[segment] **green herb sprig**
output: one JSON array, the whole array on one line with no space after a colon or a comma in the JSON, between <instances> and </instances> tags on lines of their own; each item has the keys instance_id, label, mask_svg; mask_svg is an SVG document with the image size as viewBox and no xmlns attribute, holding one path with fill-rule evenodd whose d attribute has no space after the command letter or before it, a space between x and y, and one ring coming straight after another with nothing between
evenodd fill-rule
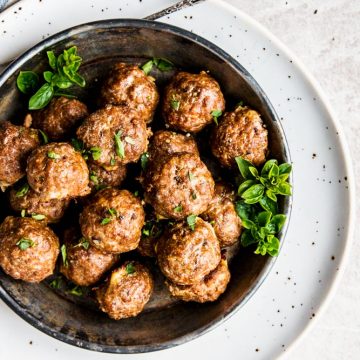
<instances>
[{"instance_id":1,"label":"green herb sprig","mask_svg":"<svg viewBox=\"0 0 360 360\"><path fill-rule=\"evenodd\" d=\"M211 113L211 114L216 125L218 126L218 118L222 115L222 111L220 110L213 110Z\"/></svg>"},{"instance_id":2,"label":"green herb sprig","mask_svg":"<svg viewBox=\"0 0 360 360\"><path fill-rule=\"evenodd\" d=\"M170 71L171 70L174 68L174 64L170 61L166 59L162 58L153 58L145 63L145 64L141 66L141 68L147 76L150 73L154 65L158 70L160 70L162 72Z\"/></svg>"},{"instance_id":3,"label":"green herb sprig","mask_svg":"<svg viewBox=\"0 0 360 360\"><path fill-rule=\"evenodd\" d=\"M26 238L21 238L16 244L19 248L20 250L24 251L31 247L33 247L35 244L33 240Z\"/></svg>"},{"instance_id":4,"label":"green herb sprig","mask_svg":"<svg viewBox=\"0 0 360 360\"><path fill-rule=\"evenodd\" d=\"M279 165L277 160L270 160L265 163L260 171L248 161L240 157L236 157L235 159L243 179L238 188L238 196L240 199L235 204L236 212L241 219L244 230L241 236L241 242L244 247L255 244L258 244L254 254L277 256L278 254L280 242L276 236L281 230L286 220L286 216L278 213L278 196L291 196L291 185L287 182L292 169L290 164L286 163Z\"/></svg>"},{"instance_id":5,"label":"green herb sprig","mask_svg":"<svg viewBox=\"0 0 360 360\"><path fill-rule=\"evenodd\" d=\"M107 211L107 212L109 215L108 217L104 217L101 221L101 225L106 225L108 224L118 216L116 209L110 208Z\"/></svg>"},{"instance_id":6,"label":"green herb sprig","mask_svg":"<svg viewBox=\"0 0 360 360\"><path fill-rule=\"evenodd\" d=\"M125 269L127 274L129 275L135 273L136 271L134 264L131 262L130 262L126 265Z\"/></svg>"},{"instance_id":7,"label":"green herb sprig","mask_svg":"<svg viewBox=\"0 0 360 360\"><path fill-rule=\"evenodd\" d=\"M62 96L73 97L72 95L64 93L62 90L67 89L74 85L82 87L86 86L86 81L78 72L83 59L77 54L77 47L75 46L68 49L64 49L62 53L57 57L53 51L47 51L48 62L51 69L42 73L45 82L39 89L40 83L39 75L32 71L21 71L17 78L17 86L20 91L28 95L33 94L29 100L28 106L29 110L36 110L44 108L51 100L55 96Z\"/></svg>"},{"instance_id":8,"label":"green herb sprig","mask_svg":"<svg viewBox=\"0 0 360 360\"><path fill-rule=\"evenodd\" d=\"M193 231L195 230L196 220L197 220L197 216L192 214L192 215L187 216L187 223L190 229Z\"/></svg>"}]
</instances>

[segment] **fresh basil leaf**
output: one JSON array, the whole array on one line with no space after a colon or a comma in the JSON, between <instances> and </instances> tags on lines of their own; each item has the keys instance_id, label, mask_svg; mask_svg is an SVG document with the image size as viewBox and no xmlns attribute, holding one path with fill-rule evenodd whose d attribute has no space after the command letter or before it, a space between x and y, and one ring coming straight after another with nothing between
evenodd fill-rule
<instances>
[{"instance_id":1,"label":"fresh basil leaf","mask_svg":"<svg viewBox=\"0 0 360 360\"><path fill-rule=\"evenodd\" d=\"M244 192L241 196L244 200L249 200L254 199L260 197L262 197L264 193L264 186L261 184L257 184L253 185Z\"/></svg>"},{"instance_id":2,"label":"fresh basil leaf","mask_svg":"<svg viewBox=\"0 0 360 360\"><path fill-rule=\"evenodd\" d=\"M170 61L166 59L162 58L157 58L153 60L157 68L162 72L164 72L172 70L174 68L174 64Z\"/></svg>"},{"instance_id":3,"label":"fresh basil leaf","mask_svg":"<svg viewBox=\"0 0 360 360\"><path fill-rule=\"evenodd\" d=\"M261 176L267 178L273 165L277 165L277 160L273 159L269 160L264 164L264 165L261 171Z\"/></svg>"},{"instance_id":4,"label":"fresh basil leaf","mask_svg":"<svg viewBox=\"0 0 360 360\"><path fill-rule=\"evenodd\" d=\"M99 147L91 147L90 150L90 152L92 156L93 160L97 161L98 160L100 159L102 153L102 149Z\"/></svg>"},{"instance_id":5,"label":"fresh basil leaf","mask_svg":"<svg viewBox=\"0 0 360 360\"><path fill-rule=\"evenodd\" d=\"M153 65L153 60L150 60L145 63L145 64L141 66L141 68L146 75L147 75L151 72Z\"/></svg>"},{"instance_id":6,"label":"fresh basil leaf","mask_svg":"<svg viewBox=\"0 0 360 360\"><path fill-rule=\"evenodd\" d=\"M277 190L278 194L286 196L290 196L292 193L291 189L291 185L289 183L285 182L284 183L280 183L277 188Z\"/></svg>"},{"instance_id":7,"label":"fresh basil leaf","mask_svg":"<svg viewBox=\"0 0 360 360\"><path fill-rule=\"evenodd\" d=\"M262 197L259 202L262 208L267 211L271 212L273 214L277 214L278 210L277 202L272 200L267 196L266 195Z\"/></svg>"},{"instance_id":8,"label":"fresh basil leaf","mask_svg":"<svg viewBox=\"0 0 360 360\"><path fill-rule=\"evenodd\" d=\"M31 71L20 71L20 72L17 78L17 86L20 91L25 94L29 94L33 92L38 88L39 84L39 77L35 72Z\"/></svg>"},{"instance_id":9,"label":"fresh basil leaf","mask_svg":"<svg viewBox=\"0 0 360 360\"><path fill-rule=\"evenodd\" d=\"M252 186L256 184L256 181L254 180L244 180L246 181L242 182L238 188L238 195L240 196L248 189Z\"/></svg>"},{"instance_id":10,"label":"fresh basil leaf","mask_svg":"<svg viewBox=\"0 0 360 360\"><path fill-rule=\"evenodd\" d=\"M253 219L255 214L255 210L254 207L242 201L239 201L235 203L235 208L237 213L241 220L249 220Z\"/></svg>"},{"instance_id":11,"label":"fresh basil leaf","mask_svg":"<svg viewBox=\"0 0 360 360\"><path fill-rule=\"evenodd\" d=\"M247 229L251 229L257 226L256 225L253 221L252 221L248 219L244 219L246 218L240 220L242 220L242 226Z\"/></svg>"},{"instance_id":12,"label":"fresh basil leaf","mask_svg":"<svg viewBox=\"0 0 360 360\"><path fill-rule=\"evenodd\" d=\"M53 72L49 71L45 71L43 74L43 76L46 82L51 83L53 75L54 75Z\"/></svg>"},{"instance_id":13,"label":"fresh basil leaf","mask_svg":"<svg viewBox=\"0 0 360 360\"><path fill-rule=\"evenodd\" d=\"M61 276L57 276L54 280L51 281L49 285L50 285L51 288L55 289L59 289L61 287L62 283L62 278Z\"/></svg>"},{"instance_id":14,"label":"fresh basil leaf","mask_svg":"<svg viewBox=\"0 0 360 360\"><path fill-rule=\"evenodd\" d=\"M86 82L85 80L80 74L76 73L68 72L64 70L64 72L71 81L81 87L85 87L86 86Z\"/></svg>"},{"instance_id":15,"label":"fresh basil leaf","mask_svg":"<svg viewBox=\"0 0 360 360\"><path fill-rule=\"evenodd\" d=\"M272 213L267 211L263 211L263 212L258 213L256 218L257 222L260 227L266 227L270 221L272 214Z\"/></svg>"},{"instance_id":16,"label":"fresh basil leaf","mask_svg":"<svg viewBox=\"0 0 360 360\"><path fill-rule=\"evenodd\" d=\"M276 233L280 232L283 227L285 222L286 222L286 215L280 214L278 214L273 216L270 223L274 225L275 227L275 231Z\"/></svg>"},{"instance_id":17,"label":"fresh basil leaf","mask_svg":"<svg viewBox=\"0 0 360 360\"><path fill-rule=\"evenodd\" d=\"M266 196L272 200L272 201L277 202L277 198L273 191L271 189L267 189L266 192Z\"/></svg>"},{"instance_id":18,"label":"fresh basil leaf","mask_svg":"<svg viewBox=\"0 0 360 360\"><path fill-rule=\"evenodd\" d=\"M183 208L181 204L180 204L174 208L174 211L177 212L182 212L183 210Z\"/></svg>"},{"instance_id":19,"label":"fresh basil leaf","mask_svg":"<svg viewBox=\"0 0 360 360\"><path fill-rule=\"evenodd\" d=\"M242 246L246 247L255 243L257 243L257 240L253 238L250 231L246 230L242 232L241 238L241 242Z\"/></svg>"},{"instance_id":20,"label":"fresh basil leaf","mask_svg":"<svg viewBox=\"0 0 360 360\"><path fill-rule=\"evenodd\" d=\"M56 57L53 51L47 51L47 55L50 67L54 70L58 69L57 68L57 62Z\"/></svg>"},{"instance_id":21,"label":"fresh basil leaf","mask_svg":"<svg viewBox=\"0 0 360 360\"><path fill-rule=\"evenodd\" d=\"M254 166L248 161L239 156L234 158L238 166L240 172L243 178L247 180L248 179L252 179L254 178L249 169L249 167L250 167Z\"/></svg>"},{"instance_id":22,"label":"fresh basil leaf","mask_svg":"<svg viewBox=\"0 0 360 360\"><path fill-rule=\"evenodd\" d=\"M268 176L269 178L273 178L274 176L274 178L278 177L279 173L279 168L277 164L273 164L273 165L270 170Z\"/></svg>"},{"instance_id":23,"label":"fresh basil leaf","mask_svg":"<svg viewBox=\"0 0 360 360\"><path fill-rule=\"evenodd\" d=\"M50 101L53 95L54 91L53 86L48 83L43 84L40 89L30 98L29 103L29 109L32 110L36 110L44 108Z\"/></svg>"},{"instance_id":24,"label":"fresh basil leaf","mask_svg":"<svg viewBox=\"0 0 360 360\"><path fill-rule=\"evenodd\" d=\"M51 80L53 85L61 89L66 89L72 86L73 84L66 76L59 74L54 74Z\"/></svg>"},{"instance_id":25,"label":"fresh basil leaf","mask_svg":"<svg viewBox=\"0 0 360 360\"><path fill-rule=\"evenodd\" d=\"M259 174L258 175L258 171L255 167L251 166L250 168L249 166L249 170L251 174L252 174L254 178L258 178Z\"/></svg>"},{"instance_id":26,"label":"fresh basil leaf","mask_svg":"<svg viewBox=\"0 0 360 360\"><path fill-rule=\"evenodd\" d=\"M292 170L292 165L288 163L284 163L279 166L279 175L288 174L290 174Z\"/></svg>"}]
</instances>

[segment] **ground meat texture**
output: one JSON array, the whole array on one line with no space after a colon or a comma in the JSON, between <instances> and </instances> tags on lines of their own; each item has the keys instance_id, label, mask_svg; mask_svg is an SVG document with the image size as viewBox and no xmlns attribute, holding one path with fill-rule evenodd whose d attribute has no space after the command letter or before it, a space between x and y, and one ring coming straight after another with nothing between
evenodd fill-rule
<instances>
[{"instance_id":1,"label":"ground meat texture","mask_svg":"<svg viewBox=\"0 0 360 360\"><path fill-rule=\"evenodd\" d=\"M77 130L77 136L84 144L89 151L97 147L100 151L99 158L93 159L96 163L111 170L117 166L137 161L143 153L147 151L149 133L144 121L140 119L138 113L134 110L124 106L113 106L109 105L104 108L97 111L90 115ZM116 144L115 137L116 134L119 141L118 145L124 148L120 151Z\"/></svg>"},{"instance_id":2,"label":"ground meat texture","mask_svg":"<svg viewBox=\"0 0 360 360\"><path fill-rule=\"evenodd\" d=\"M178 153L189 153L199 155L198 147L195 140L190 134L186 135L180 134L172 131L160 130L155 132L150 142L149 149L149 157L150 161L156 161L163 156L167 156L172 155Z\"/></svg>"},{"instance_id":3,"label":"ground meat texture","mask_svg":"<svg viewBox=\"0 0 360 360\"><path fill-rule=\"evenodd\" d=\"M23 196L17 189L13 189L10 191L9 198L12 209L19 212L25 211L25 216L29 216L42 215L46 217L40 220L49 223L55 223L59 221L63 216L68 206L70 201L67 199L54 199L45 201L41 198L41 194L35 192L33 189L29 188Z\"/></svg>"},{"instance_id":4,"label":"ground meat texture","mask_svg":"<svg viewBox=\"0 0 360 360\"><path fill-rule=\"evenodd\" d=\"M236 212L234 204L235 195L231 188L219 182L215 187L215 194L207 210L200 216L205 220L209 222L213 226L216 235L222 248L233 244L238 240L241 233L241 221Z\"/></svg>"},{"instance_id":5,"label":"ground meat texture","mask_svg":"<svg viewBox=\"0 0 360 360\"><path fill-rule=\"evenodd\" d=\"M64 199L87 195L90 191L89 184L89 173L87 165L80 153L76 152L72 146L66 143L50 143L40 147L33 151L27 162L27 179L30 186L35 192L40 193L43 200L60 199Z\"/></svg>"},{"instance_id":6,"label":"ground meat texture","mask_svg":"<svg viewBox=\"0 0 360 360\"><path fill-rule=\"evenodd\" d=\"M71 228L64 231L64 243L66 247L66 263L62 262L60 269L60 271L67 279L80 286L89 286L97 283L106 272L115 264L118 259L118 255L103 252L97 249L89 243L89 241L82 237L79 231L75 228Z\"/></svg>"},{"instance_id":7,"label":"ground meat texture","mask_svg":"<svg viewBox=\"0 0 360 360\"><path fill-rule=\"evenodd\" d=\"M217 300L220 295L225 292L227 286L230 280L230 272L228 268L227 261L222 259L216 269L211 272L207 275L198 283L191 285L178 285L167 280L165 283L169 290L171 294L175 297L180 299L184 301L192 301L201 303L213 301Z\"/></svg>"},{"instance_id":8,"label":"ground meat texture","mask_svg":"<svg viewBox=\"0 0 360 360\"><path fill-rule=\"evenodd\" d=\"M48 106L41 110L32 113L32 126L45 132L52 140L59 140L67 136L88 114L88 110L86 105L77 99L71 99L63 97L58 97L52 99Z\"/></svg>"},{"instance_id":9,"label":"ground meat texture","mask_svg":"<svg viewBox=\"0 0 360 360\"><path fill-rule=\"evenodd\" d=\"M150 257L156 257L155 248L157 242L164 231L165 223L166 222L156 219L155 213L151 213L144 225L142 231L141 239L138 246L136 250L143 256Z\"/></svg>"},{"instance_id":10,"label":"ground meat texture","mask_svg":"<svg viewBox=\"0 0 360 360\"><path fill-rule=\"evenodd\" d=\"M3 191L9 186L15 183L25 175L26 163L28 157L31 152L40 145L40 142L37 130L14 125L6 121L0 121L0 187Z\"/></svg>"},{"instance_id":11,"label":"ground meat texture","mask_svg":"<svg viewBox=\"0 0 360 360\"><path fill-rule=\"evenodd\" d=\"M117 187L121 185L127 174L127 170L125 165L118 165L115 169L111 170L107 170L101 166L91 161L88 165L90 177L90 188L97 190L107 187Z\"/></svg>"},{"instance_id":12,"label":"ground meat texture","mask_svg":"<svg viewBox=\"0 0 360 360\"><path fill-rule=\"evenodd\" d=\"M19 218L10 216L6 218L0 226L0 265L6 274L14 278L30 282L39 282L53 273L57 257L59 253L59 241L53 231L40 222L30 218Z\"/></svg>"},{"instance_id":13,"label":"ground meat texture","mask_svg":"<svg viewBox=\"0 0 360 360\"><path fill-rule=\"evenodd\" d=\"M182 154L176 154L156 163L153 169L148 172L145 181L145 200L153 206L157 214L167 218L182 219L191 214L198 215L205 211L214 193L214 182L210 172L198 156L193 154L184 153Z\"/></svg>"},{"instance_id":14,"label":"ground meat texture","mask_svg":"<svg viewBox=\"0 0 360 360\"><path fill-rule=\"evenodd\" d=\"M144 224L145 214L140 200L127 190L121 190L108 188L98 192L94 197L91 203L85 207L80 216L80 224L82 233L85 238L89 240L91 244L100 250L112 253L121 253L133 250L138 246L141 235L141 230Z\"/></svg>"},{"instance_id":15,"label":"ground meat texture","mask_svg":"<svg viewBox=\"0 0 360 360\"><path fill-rule=\"evenodd\" d=\"M177 223L162 236L156 246L158 265L165 276L171 281L177 284L186 285L190 285L198 283L207 275L217 267L221 259L220 246L213 229L211 225L198 217L193 230L184 222Z\"/></svg>"},{"instance_id":16,"label":"ground meat texture","mask_svg":"<svg viewBox=\"0 0 360 360\"><path fill-rule=\"evenodd\" d=\"M226 113L218 126L214 128L213 136L211 144L212 152L222 165L227 167L231 167L235 166L235 157L240 156L251 162L256 166L258 166L265 162L268 151L268 133L260 117L259 113L246 107L239 106L232 112Z\"/></svg>"},{"instance_id":17,"label":"ground meat texture","mask_svg":"<svg viewBox=\"0 0 360 360\"><path fill-rule=\"evenodd\" d=\"M126 262L119 268L113 271L106 283L96 290L96 296L101 310L106 313L112 318L116 320L137 316L144 308L144 307L149 300L153 290L153 281L152 276L148 268L137 262L134 261L130 262Z\"/></svg>"},{"instance_id":18,"label":"ground meat texture","mask_svg":"<svg viewBox=\"0 0 360 360\"><path fill-rule=\"evenodd\" d=\"M119 63L114 66L102 87L100 93L100 101L103 107L108 104L117 105L124 105L135 110L145 122L150 122L152 119L159 100L159 96L157 88L155 84L155 78L148 76L137 66L123 63Z\"/></svg>"},{"instance_id":19,"label":"ground meat texture","mask_svg":"<svg viewBox=\"0 0 360 360\"><path fill-rule=\"evenodd\" d=\"M172 80L166 88L163 100L162 111L166 124L172 128L187 132L191 132L195 133L200 131L207 125L213 122L212 112L217 110L222 112L225 108L225 101L219 85L216 80L203 71L198 74L192 74L184 72L179 72Z\"/></svg>"}]
</instances>

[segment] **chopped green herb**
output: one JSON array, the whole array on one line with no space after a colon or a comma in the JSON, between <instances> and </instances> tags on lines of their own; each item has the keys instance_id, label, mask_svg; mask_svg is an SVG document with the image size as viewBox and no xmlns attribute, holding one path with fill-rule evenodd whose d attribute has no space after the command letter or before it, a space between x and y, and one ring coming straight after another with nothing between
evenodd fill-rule
<instances>
[{"instance_id":1,"label":"chopped green herb","mask_svg":"<svg viewBox=\"0 0 360 360\"><path fill-rule=\"evenodd\" d=\"M110 208L109 207L108 212L111 216L116 217L117 216L117 212L116 209L112 208Z\"/></svg>"},{"instance_id":2,"label":"chopped green herb","mask_svg":"<svg viewBox=\"0 0 360 360\"><path fill-rule=\"evenodd\" d=\"M240 101L236 104L236 107L243 107L244 106L244 102L242 100Z\"/></svg>"},{"instance_id":3,"label":"chopped green herb","mask_svg":"<svg viewBox=\"0 0 360 360\"><path fill-rule=\"evenodd\" d=\"M134 194L135 197L138 197L139 195L139 190L135 190L133 194Z\"/></svg>"},{"instance_id":4,"label":"chopped green herb","mask_svg":"<svg viewBox=\"0 0 360 360\"><path fill-rule=\"evenodd\" d=\"M116 153L121 159L125 158L125 150L124 145L120 138L122 131L117 131L119 132L114 135L115 147Z\"/></svg>"},{"instance_id":5,"label":"chopped green herb","mask_svg":"<svg viewBox=\"0 0 360 360\"><path fill-rule=\"evenodd\" d=\"M222 115L222 111L220 110L213 110L211 113L212 116L216 125L218 125L218 118Z\"/></svg>"},{"instance_id":6,"label":"chopped green herb","mask_svg":"<svg viewBox=\"0 0 360 360\"><path fill-rule=\"evenodd\" d=\"M188 173L188 177L191 182L195 177L194 174L189 171Z\"/></svg>"},{"instance_id":7,"label":"chopped green herb","mask_svg":"<svg viewBox=\"0 0 360 360\"><path fill-rule=\"evenodd\" d=\"M97 185L99 184L99 180L97 175L93 172L91 172L90 175L90 180L95 184L93 185Z\"/></svg>"},{"instance_id":8,"label":"chopped green herb","mask_svg":"<svg viewBox=\"0 0 360 360\"><path fill-rule=\"evenodd\" d=\"M88 250L90 246L90 244L88 240L84 237L82 237L79 241L79 243L73 247L82 247L86 250Z\"/></svg>"},{"instance_id":9,"label":"chopped green herb","mask_svg":"<svg viewBox=\"0 0 360 360\"><path fill-rule=\"evenodd\" d=\"M63 244L60 249L61 251L63 265L66 267L68 267L67 251L66 246L67 245Z\"/></svg>"},{"instance_id":10,"label":"chopped green herb","mask_svg":"<svg viewBox=\"0 0 360 360\"><path fill-rule=\"evenodd\" d=\"M111 158L110 163L111 166L113 166L117 163L116 162L115 158Z\"/></svg>"},{"instance_id":11,"label":"chopped green herb","mask_svg":"<svg viewBox=\"0 0 360 360\"><path fill-rule=\"evenodd\" d=\"M154 65L162 72L168 71L173 69L174 68L174 64L170 61L166 59L162 58L152 58L154 59L147 61L143 66L142 64L141 68L147 76L150 73Z\"/></svg>"},{"instance_id":12,"label":"chopped green herb","mask_svg":"<svg viewBox=\"0 0 360 360\"><path fill-rule=\"evenodd\" d=\"M182 212L183 210L183 208L181 204L180 204L174 208L174 211L177 212Z\"/></svg>"},{"instance_id":13,"label":"chopped green herb","mask_svg":"<svg viewBox=\"0 0 360 360\"><path fill-rule=\"evenodd\" d=\"M109 224L112 220L118 216L118 214L116 210L117 209L111 208L110 208L106 211L109 213L110 217L106 217L102 219L101 224L101 225L105 225Z\"/></svg>"},{"instance_id":14,"label":"chopped green herb","mask_svg":"<svg viewBox=\"0 0 360 360\"><path fill-rule=\"evenodd\" d=\"M23 209L21 211L21 217L25 217L26 215L26 211L27 210Z\"/></svg>"},{"instance_id":15,"label":"chopped green herb","mask_svg":"<svg viewBox=\"0 0 360 360\"><path fill-rule=\"evenodd\" d=\"M153 60L150 60L145 63L145 64L141 66L141 68L147 76L151 71L153 66Z\"/></svg>"},{"instance_id":16,"label":"chopped green herb","mask_svg":"<svg viewBox=\"0 0 360 360\"><path fill-rule=\"evenodd\" d=\"M146 152L141 155L141 166L144 171L146 170L148 164L149 158L149 154Z\"/></svg>"},{"instance_id":17,"label":"chopped green herb","mask_svg":"<svg viewBox=\"0 0 360 360\"><path fill-rule=\"evenodd\" d=\"M127 264L125 269L126 269L127 274L130 274L128 275L135 273L136 271L134 266L132 262L131 262Z\"/></svg>"},{"instance_id":18,"label":"chopped green herb","mask_svg":"<svg viewBox=\"0 0 360 360\"><path fill-rule=\"evenodd\" d=\"M195 192L191 192L193 193L191 195L193 200L197 199L197 196Z\"/></svg>"},{"instance_id":19,"label":"chopped green herb","mask_svg":"<svg viewBox=\"0 0 360 360\"><path fill-rule=\"evenodd\" d=\"M26 195L30 188L28 183L26 183L20 187L16 193L16 197L22 197Z\"/></svg>"},{"instance_id":20,"label":"chopped green herb","mask_svg":"<svg viewBox=\"0 0 360 360\"><path fill-rule=\"evenodd\" d=\"M174 95L171 101L171 106L173 110L178 111L180 107L180 101L176 100L175 97Z\"/></svg>"},{"instance_id":21,"label":"chopped green herb","mask_svg":"<svg viewBox=\"0 0 360 360\"><path fill-rule=\"evenodd\" d=\"M66 292L69 294L80 297L84 295L86 293L85 288L78 285L77 285L68 291Z\"/></svg>"},{"instance_id":22,"label":"chopped green herb","mask_svg":"<svg viewBox=\"0 0 360 360\"><path fill-rule=\"evenodd\" d=\"M59 159L61 156L60 155L55 153L56 152L50 151L47 153L47 156L51 159Z\"/></svg>"},{"instance_id":23,"label":"chopped green herb","mask_svg":"<svg viewBox=\"0 0 360 360\"><path fill-rule=\"evenodd\" d=\"M36 220L40 221L45 219L45 215L39 214L32 214L31 217L35 220Z\"/></svg>"},{"instance_id":24,"label":"chopped green herb","mask_svg":"<svg viewBox=\"0 0 360 360\"><path fill-rule=\"evenodd\" d=\"M106 217L102 219L101 224L101 225L105 225L109 224L112 220L111 218Z\"/></svg>"},{"instance_id":25,"label":"chopped green herb","mask_svg":"<svg viewBox=\"0 0 360 360\"><path fill-rule=\"evenodd\" d=\"M20 250L24 251L28 249L30 247L32 247L36 244L31 239L25 238L21 238L16 244L20 249Z\"/></svg>"},{"instance_id":26,"label":"chopped green herb","mask_svg":"<svg viewBox=\"0 0 360 360\"><path fill-rule=\"evenodd\" d=\"M39 130L39 131L42 137L43 143L43 144L47 144L49 141L48 137L46 133L40 129Z\"/></svg>"},{"instance_id":27,"label":"chopped green herb","mask_svg":"<svg viewBox=\"0 0 360 360\"><path fill-rule=\"evenodd\" d=\"M187 223L191 230L194 231L195 229L196 222L197 216L195 215L189 215L187 218Z\"/></svg>"},{"instance_id":28,"label":"chopped green herb","mask_svg":"<svg viewBox=\"0 0 360 360\"><path fill-rule=\"evenodd\" d=\"M49 283L51 284L49 284L51 288L55 289L59 289L61 286L63 281L61 276L58 276Z\"/></svg>"},{"instance_id":29,"label":"chopped green herb","mask_svg":"<svg viewBox=\"0 0 360 360\"><path fill-rule=\"evenodd\" d=\"M93 160L97 161L98 160L100 159L102 153L102 149L99 147L91 147L90 150L90 152L92 156Z\"/></svg>"},{"instance_id":30,"label":"chopped green herb","mask_svg":"<svg viewBox=\"0 0 360 360\"><path fill-rule=\"evenodd\" d=\"M78 139L74 138L72 138L71 141L71 143L75 150L79 152L83 152L84 150L84 145L82 141Z\"/></svg>"}]
</instances>

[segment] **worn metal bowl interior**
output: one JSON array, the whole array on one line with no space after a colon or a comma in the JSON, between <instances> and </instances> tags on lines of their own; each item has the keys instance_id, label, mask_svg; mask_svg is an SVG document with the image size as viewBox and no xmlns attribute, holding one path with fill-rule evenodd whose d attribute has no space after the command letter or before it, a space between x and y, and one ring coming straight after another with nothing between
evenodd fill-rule
<instances>
[{"instance_id":1,"label":"worn metal bowl interior","mask_svg":"<svg viewBox=\"0 0 360 360\"><path fill-rule=\"evenodd\" d=\"M58 52L72 45L76 45L85 62L82 68L90 88L84 92L80 91L78 95L92 104L91 98L96 97L96 86L111 64L118 61L141 63L152 57L161 57L171 60L178 67L191 71L208 70L219 81L227 100L227 109L231 109L239 99L260 112L269 132L271 156L283 161L289 161L289 153L279 120L265 94L248 72L230 56L216 46L192 33L166 24L140 20L125 19L103 21L79 26L52 36L28 51L9 66L0 77L0 119L21 122L26 112L26 101L16 88L16 77L20 69L30 69L41 72L47 65L45 50L50 48ZM52 290L47 283L31 284L13 280L0 271L0 296L9 306L28 322L48 334L62 341L92 350L107 352L124 353L153 351L177 345L195 338L223 320L246 303L264 280L275 260L271 258L254 255L253 250L242 249L231 259L230 268L232 277L226 292L214 303L199 304L165 300L156 292L151 303L143 313L136 317L119 321L112 320L92 306L80 302ZM5 196L2 194L0 216L1 222L8 211ZM290 200L286 200L282 205L283 212L289 215L290 209ZM169 75L159 74L158 80L160 87L168 80ZM280 240L284 241L284 229Z\"/></svg>"}]
</instances>

